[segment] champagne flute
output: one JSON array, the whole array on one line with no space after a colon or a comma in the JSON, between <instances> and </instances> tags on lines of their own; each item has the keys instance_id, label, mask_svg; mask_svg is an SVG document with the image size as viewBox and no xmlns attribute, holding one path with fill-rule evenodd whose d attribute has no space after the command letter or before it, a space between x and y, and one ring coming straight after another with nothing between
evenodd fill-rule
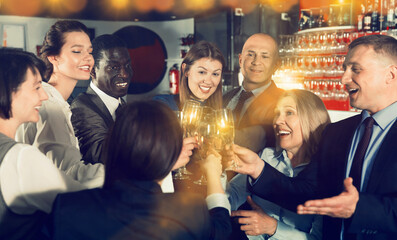
<instances>
[{"instance_id":1,"label":"champagne flute","mask_svg":"<svg viewBox=\"0 0 397 240\"><path fill-rule=\"evenodd\" d=\"M215 144L217 131L216 127L215 118L215 113L213 109L209 107L203 107L203 114L197 130L198 144L198 155L200 160L204 160L207 157L209 149L213 148ZM206 185L206 181L205 177L202 173L200 179L194 182L195 184L202 185Z\"/></svg>"},{"instance_id":2,"label":"champagne flute","mask_svg":"<svg viewBox=\"0 0 397 240\"><path fill-rule=\"evenodd\" d=\"M182 127L184 135L184 138L189 137L196 137L197 133L197 129L201 118L202 112L202 107L200 103L196 101L188 100L190 101L185 102L184 106L181 113L182 113ZM190 175L193 174L189 172L186 168L186 166L182 166L182 173L186 175Z\"/></svg>"},{"instance_id":3,"label":"champagne flute","mask_svg":"<svg viewBox=\"0 0 397 240\"><path fill-rule=\"evenodd\" d=\"M202 112L202 108L203 108L200 103L195 101L190 100L185 103L182 111L183 115L182 121L182 125L184 133L184 137L193 137L197 135L197 129L201 118Z\"/></svg>"},{"instance_id":4,"label":"champagne flute","mask_svg":"<svg viewBox=\"0 0 397 240\"><path fill-rule=\"evenodd\" d=\"M229 148L233 145L234 141L235 132L234 125L233 114L231 110L229 109L221 109L216 111L216 115L217 129L219 135L222 141L223 148L229 147ZM237 161L233 158L231 163L230 166L226 166L224 170L234 170L238 168Z\"/></svg>"},{"instance_id":5,"label":"champagne flute","mask_svg":"<svg viewBox=\"0 0 397 240\"><path fill-rule=\"evenodd\" d=\"M183 166L177 169L175 174L173 175L173 179L179 180L183 180L191 178L185 172L187 171L185 167L186 166ZM181 128L182 126L183 116L183 112L181 111L174 111L179 121Z\"/></svg>"}]
</instances>

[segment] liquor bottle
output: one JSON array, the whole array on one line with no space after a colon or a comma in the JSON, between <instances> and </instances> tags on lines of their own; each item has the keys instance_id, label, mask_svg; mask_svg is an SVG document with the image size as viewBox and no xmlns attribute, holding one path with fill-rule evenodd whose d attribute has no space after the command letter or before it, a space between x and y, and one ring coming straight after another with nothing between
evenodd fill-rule
<instances>
[{"instance_id":1,"label":"liquor bottle","mask_svg":"<svg viewBox=\"0 0 397 240\"><path fill-rule=\"evenodd\" d=\"M390 0L390 2L387 11L387 30L391 30L395 28L395 13L394 15L395 7L395 2L394 0Z\"/></svg>"},{"instance_id":2,"label":"liquor bottle","mask_svg":"<svg viewBox=\"0 0 397 240\"><path fill-rule=\"evenodd\" d=\"M308 17L305 17L303 11L301 11L300 15L300 19L298 23L298 26L299 30L303 30L306 29L306 18Z\"/></svg>"},{"instance_id":3,"label":"liquor bottle","mask_svg":"<svg viewBox=\"0 0 397 240\"><path fill-rule=\"evenodd\" d=\"M335 21L334 20L335 16L333 15L335 15L334 10L334 6L331 5L329 9L329 13L328 22L327 21L328 25L329 26L333 26L335 25Z\"/></svg>"},{"instance_id":4,"label":"liquor bottle","mask_svg":"<svg viewBox=\"0 0 397 240\"><path fill-rule=\"evenodd\" d=\"M315 20L313 16L313 12L310 8L309 12L308 25L308 27L309 29L314 28L316 27L316 23Z\"/></svg>"},{"instance_id":5,"label":"liquor bottle","mask_svg":"<svg viewBox=\"0 0 397 240\"><path fill-rule=\"evenodd\" d=\"M372 32L376 32L380 30L379 14L378 10L379 4L379 0L375 0L374 2L374 6L373 11L371 17L371 30Z\"/></svg>"},{"instance_id":6,"label":"liquor bottle","mask_svg":"<svg viewBox=\"0 0 397 240\"><path fill-rule=\"evenodd\" d=\"M373 9L372 2L371 0L368 0L367 5L367 11L364 17L364 21L363 28L365 32L367 32L371 31L371 25L372 13Z\"/></svg>"},{"instance_id":7,"label":"liquor bottle","mask_svg":"<svg viewBox=\"0 0 397 240\"><path fill-rule=\"evenodd\" d=\"M365 8L364 4L361 4L361 11L359 15L357 17L357 29L359 32L363 31L364 18L365 12ZM393 11L393 16L394 14L394 9ZM391 0L393 1L395 0ZM394 22L393 23L394 25Z\"/></svg>"},{"instance_id":8,"label":"liquor bottle","mask_svg":"<svg viewBox=\"0 0 397 240\"><path fill-rule=\"evenodd\" d=\"M395 24L394 29L397 29L397 4L395 1L395 5L394 14Z\"/></svg>"},{"instance_id":9,"label":"liquor bottle","mask_svg":"<svg viewBox=\"0 0 397 240\"><path fill-rule=\"evenodd\" d=\"M388 0L380 0L382 1L381 4L379 20L380 24L380 31L384 31L387 30L387 22L388 22L387 18Z\"/></svg>"},{"instance_id":10,"label":"liquor bottle","mask_svg":"<svg viewBox=\"0 0 397 240\"><path fill-rule=\"evenodd\" d=\"M319 15L317 19L317 23L318 27L326 27L326 23L324 18L323 9L320 9Z\"/></svg>"}]
</instances>

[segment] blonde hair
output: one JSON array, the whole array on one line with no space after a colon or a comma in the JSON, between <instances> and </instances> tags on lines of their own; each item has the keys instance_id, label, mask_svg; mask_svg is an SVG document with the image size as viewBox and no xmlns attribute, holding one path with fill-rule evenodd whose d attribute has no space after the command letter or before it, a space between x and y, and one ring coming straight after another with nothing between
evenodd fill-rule
<instances>
[{"instance_id":1,"label":"blonde hair","mask_svg":"<svg viewBox=\"0 0 397 240\"><path fill-rule=\"evenodd\" d=\"M303 138L303 143L301 149L304 158L303 159L305 162L310 160L311 156L317 151L319 143L321 139L322 133L325 128L330 122L330 118L327 110L324 104L320 98L312 92L304 90L295 89L284 92L279 101L286 97L290 97L294 100L296 104L297 112L300 122Z\"/></svg>"}]
</instances>

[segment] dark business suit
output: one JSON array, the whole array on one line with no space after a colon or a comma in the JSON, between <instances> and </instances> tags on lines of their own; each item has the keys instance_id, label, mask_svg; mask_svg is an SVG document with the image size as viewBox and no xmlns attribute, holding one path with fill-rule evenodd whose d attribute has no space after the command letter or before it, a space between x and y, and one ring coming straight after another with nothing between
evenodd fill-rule
<instances>
[{"instance_id":1,"label":"dark business suit","mask_svg":"<svg viewBox=\"0 0 397 240\"><path fill-rule=\"evenodd\" d=\"M278 101L284 90L277 87L272 80L270 85L267 89L254 99L241 118L241 121L236 126L236 130L243 130L253 126L260 126L264 129L264 133L261 131L250 132L248 136L240 136L236 131L236 138L235 140L236 144L247 147L255 152L261 151L264 147L275 147L275 137L273 128L274 110ZM241 86L230 91L223 96L224 107L226 107L234 96L240 91Z\"/></svg>"},{"instance_id":2,"label":"dark business suit","mask_svg":"<svg viewBox=\"0 0 397 240\"><path fill-rule=\"evenodd\" d=\"M109 111L99 96L95 93L91 87L88 87L87 91L78 95L73 101L71 105L72 116L71 119L75 134L78 139L81 153L85 162L95 164L93 163L102 162L100 158L101 153L104 140L109 128L115 123Z\"/></svg>"},{"instance_id":3,"label":"dark business suit","mask_svg":"<svg viewBox=\"0 0 397 240\"><path fill-rule=\"evenodd\" d=\"M227 238L231 230L228 211L224 208L218 207L209 211L203 197L187 193L162 193L159 185L155 182L143 181L139 182L133 181L120 181L105 189L93 189L74 193L60 194L55 200L51 217L50 231L53 239L58 240L62 239L69 240L75 239L94 240L110 239L115 240L127 239L142 240L154 239L159 240L205 240L214 239L219 240Z\"/></svg>"},{"instance_id":4,"label":"dark business suit","mask_svg":"<svg viewBox=\"0 0 397 240\"><path fill-rule=\"evenodd\" d=\"M287 178L266 164L261 176L250 190L260 196L292 209L296 209L296 205L302 203L306 200L330 197L338 195L344 190L343 182L345 178L347 161L354 133L361 120L361 114L339 122L328 125L323 135L318 152L313 156L311 164L295 178ZM376 240L397 239L397 144L397 122L395 122L382 143L375 159L366 190L359 194L359 198L348 232L357 233L359 239L371 239ZM324 217L323 238L332 240L339 239L343 219ZM268 188L265 186L273 186Z\"/></svg>"}]
</instances>

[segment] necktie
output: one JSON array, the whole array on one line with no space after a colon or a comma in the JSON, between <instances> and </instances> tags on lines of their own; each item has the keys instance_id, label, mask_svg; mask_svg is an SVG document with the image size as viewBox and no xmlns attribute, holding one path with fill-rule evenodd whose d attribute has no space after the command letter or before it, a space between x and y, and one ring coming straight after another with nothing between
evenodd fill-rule
<instances>
[{"instance_id":1,"label":"necktie","mask_svg":"<svg viewBox=\"0 0 397 240\"><path fill-rule=\"evenodd\" d=\"M364 133L357 147L353 160L349 176L353 178L353 185L358 189L356 190L360 191L361 182L362 168L363 163L365 154L367 150L372 133L373 123L374 125L374 119L371 117L369 117L364 120L365 128Z\"/></svg>"},{"instance_id":2,"label":"necktie","mask_svg":"<svg viewBox=\"0 0 397 240\"><path fill-rule=\"evenodd\" d=\"M349 176L353 178L353 184L357 189L360 192L362 170L362 168L365 154L367 150L372 133L373 123L374 125L374 119L371 117L369 117L364 120L365 128L364 133L357 147L353 160ZM351 218L345 219L344 224L344 240L352 240L357 238L356 234L348 233L348 229L351 223Z\"/></svg>"},{"instance_id":3,"label":"necktie","mask_svg":"<svg viewBox=\"0 0 397 240\"><path fill-rule=\"evenodd\" d=\"M115 111L115 116L118 117L116 116L120 114L120 110L122 109L124 105L126 105L125 101L122 99L121 100L116 110Z\"/></svg>"},{"instance_id":4,"label":"necktie","mask_svg":"<svg viewBox=\"0 0 397 240\"><path fill-rule=\"evenodd\" d=\"M235 117L236 122L239 122L241 111L243 107L245 102L251 97L253 96L253 93L249 91L248 92L243 90L240 94L237 105L236 106L233 111L233 113Z\"/></svg>"}]
</instances>

